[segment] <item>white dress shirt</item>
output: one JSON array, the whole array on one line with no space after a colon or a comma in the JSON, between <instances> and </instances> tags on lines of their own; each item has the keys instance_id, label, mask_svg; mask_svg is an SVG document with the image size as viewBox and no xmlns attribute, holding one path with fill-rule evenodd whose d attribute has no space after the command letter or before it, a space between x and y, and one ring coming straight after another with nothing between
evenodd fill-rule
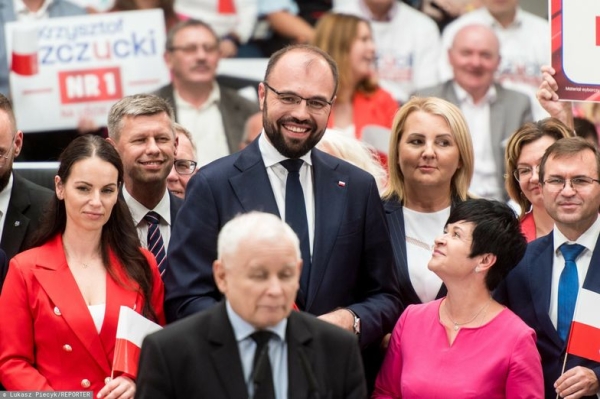
<instances>
[{"instance_id":1,"label":"white dress shirt","mask_svg":"<svg viewBox=\"0 0 600 399\"><path fill-rule=\"evenodd\" d=\"M171 222L170 203L170 199L168 191L167 189L161 200L154 209L150 210L140 203L128 193L127 189L123 186L123 195L132 215L133 220L137 230L142 247L147 248L148 223L144 220L144 216L150 211L155 211L160 217L159 228L163 241L166 254L167 253L171 230L172 220Z\"/></svg>"},{"instance_id":2,"label":"white dress shirt","mask_svg":"<svg viewBox=\"0 0 600 399\"><path fill-rule=\"evenodd\" d=\"M9 204L12 191L13 183L13 172L10 176L7 185L0 193L0 238L2 237L4 225L6 221L6 216Z\"/></svg>"},{"instance_id":3,"label":"white dress shirt","mask_svg":"<svg viewBox=\"0 0 600 399\"><path fill-rule=\"evenodd\" d=\"M281 219L285 221L285 202L286 184L288 172L279 162L289 159L279 153L266 137L263 130L259 138L259 149L265 165L278 208ZM313 180L311 152L311 150L301 158L304 162L300 170L300 180L304 195L307 217L310 248L311 256L313 252L313 245L315 221Z\"/></svg>"}]
</instances>

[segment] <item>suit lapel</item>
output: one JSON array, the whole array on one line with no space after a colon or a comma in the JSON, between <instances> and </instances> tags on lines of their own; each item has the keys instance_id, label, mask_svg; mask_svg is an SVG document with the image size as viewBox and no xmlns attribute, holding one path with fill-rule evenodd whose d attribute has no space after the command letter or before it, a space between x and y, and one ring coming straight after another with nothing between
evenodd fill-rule
<instances>
[{"instance_id":1,"label":"suit lapel","mask_svg":"<svg viewBox=\"0 0 600 399\"><path fill-rule=\"evenodd\" d=\"M494 160L497 170L499 171L498 176L502 176L501 174L504 169L504 160L501 156L504 152L497 149L503 149L502 141L505 135L505 123L506 111L504 103L498 97L494 102L490 104L490 131L492 143L492 148L497 150L493 151ZM500 87L496 87L497 94L498 96L502 95Z\"/></svg>"},{"instance_id":2,"label":"suit lapel","mask_svg":"<svg viewBox=\"0 0 600 399\"><path fill-rule=\"evenodd\" d=\"M279 212L275 198L258 145L258 140L256 140L240 153L240 155L233 165L241 172L229 179L230 184L245 212L256 210L271 213L280 217Z\"/></svg>"},{"instance_id":3,"label":"suit lapel","mask_svg":"<svg viewBox=\"0 0 600 399\"><path fill-rule=\"evenodd\" d=\"M249 395L245 384L238 346L234 335L232 326L226 313L225 302L223 301L213 308L213 321L209 326L210 330L207 337L212 349L210 355L222 387L224 388L229 398L234 399L245 398Z\"/></svg>"},{"instance_id":4,"label":"suit lapel","mask_svg":"<svg viewBox=\"0 0 600 399\"><path fill-rule=\"evenodd\" d=\"M540 239L540 244L537 248L536 252L530 255L534 262L528 262L528 269L530 289L535 311L540 327L550 339L554 342L557 347L563 347L563 343L556 330L550 318L549 314L552 280L553 258L553 236L551 232L550 234Z\"/></svg>"},{"instance_id":5,"label":"suit lapel","mask_svg":"<svg viewBox=\"0 0 600 399\"><path fill-rule=\"evenodd\" d=\"M21 179L17 174L13 173L13 186L11 191L11 195L4 223L4 228L2 238L2 248L6 251L10 258L18 253L23 244L30 220L28 217L23 214L27 208L31 205L27 189L22 183Z\"/></svg>"},{"instance_id":6,"label":"suit lapel","mask_svg":"<svg viewBox=\"0 0 600 399\"><path fill-rule=\"evenodd\" d=\"M600 236L599 236L596 243L585 279L584 278L583 288L599 293L600 293L600 266L598 266L600 263Z\"/></svg>"},{"instance_id":7,"label":"suit lapel","mask_svg":"<svg viewBox=\"0 0 600 399\"><path fill-rule=\"evenodd\" d=\"M288 347L288 395L289 399L304 399L310 397L310 388L306 368L310 366L310 372L315 373L315 355L311 343L313 338L311 333L299 316L293 311L288 318L286 334L286 339ZM302 359L304 356L305 362Z\"/></svg>"},{"instance_id":8,"label":"suit lapel","mask_svg":"<svg viewBox=\"0 0 600 399\"><path fill-rule=\"evenodd\" d=\"M312 264L309 283L308 296L306 300L306 310L310 309L312 303L318 292L329 262L333 247L338 236L339 226L343 224L343 217L346 207L348 187L352 182L347 175L340 173L336 169L339 164L338 160L332 157L325 157L323 153L314 148L312 152L315 207L315 228L313 242Z\"/></svg>"},{"instance_id":9,"label":"suit lapel","mask_svg":"<svg viewBox=\"0 0 600 399\"><path fill-rule=\"evenodd\" d=\"M110 372L110 363L90 313L86 306L76 282L67 264L62 247L62 237L58 236L47 244L48 256L38 258L38 267L32 271L55 307L55 314L62 317L98 364L109 376Z\"/></svg>"}]
</instances>

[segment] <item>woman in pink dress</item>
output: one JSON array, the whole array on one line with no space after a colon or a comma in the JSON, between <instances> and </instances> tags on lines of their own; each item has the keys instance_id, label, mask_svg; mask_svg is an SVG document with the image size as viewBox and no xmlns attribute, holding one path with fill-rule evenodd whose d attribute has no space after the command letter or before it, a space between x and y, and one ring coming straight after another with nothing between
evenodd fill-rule
<instances>
[{"instance_id":1,"label":"woman in pink dress","mask_svg":"<svg viewBox=\"0 0 600 399\"><path fill-rule=\"evenodd\" d=\"M405 310L394 329L385 360L378 376L372 398L432 398L541 399L544 393L541 361L536 347L534 331L508 309L493 300L491 292L519 261L525 252L526 242L520 231L519 223L511 208L500 202L481 199L471 199L456 205L452 210L443 234L436 239L434 252L428 267L442 279L448 290L447 297L426 304L412 305Z\"/></svg>"},{"instance_id":2,"label":"woman in pink dress","mask_svg":"<svg viewBox=\"0 0 600 399\"><path fill-rule=\"evenodd\" d=\"M573 136L572 131L565 125L557 119L547 118L536 122L526 123L512 135L507 144L505 155L506 168L505 187L511 199L519 205L521 228L528 242L550 233L554 225L554 221L546 211L543 202L539 180L538 170L541 159L546 149L556 141L562 138Z\"/></svg>"}]
</instances>

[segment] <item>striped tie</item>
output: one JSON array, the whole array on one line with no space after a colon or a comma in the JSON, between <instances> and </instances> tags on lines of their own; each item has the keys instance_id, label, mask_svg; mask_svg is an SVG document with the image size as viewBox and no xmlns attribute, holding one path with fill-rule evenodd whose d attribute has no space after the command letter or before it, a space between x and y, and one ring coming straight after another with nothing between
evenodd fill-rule
<instances>
[{"instance_id":1,"label":"striped tie","mask_svg":"<svg viewBox=\"0 0 600 399\"><path fill-rule=\"evenodd\" d=\"M144 219L148 224L147 246L154 256L155 256L160 274L163 274L167 264L166 257L166 253L163 240L159 228L160 217L155 211L149 211L144 217Z\"/></svg>"}]
</instances>

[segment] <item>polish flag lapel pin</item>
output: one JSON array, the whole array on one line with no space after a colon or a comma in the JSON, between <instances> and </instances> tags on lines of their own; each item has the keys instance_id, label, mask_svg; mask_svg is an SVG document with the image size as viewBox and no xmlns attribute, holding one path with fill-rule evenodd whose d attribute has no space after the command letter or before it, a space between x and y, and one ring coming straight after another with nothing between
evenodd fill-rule
<instances>
[{"instance_id":1,"label":"polish flag lapel pin","mask_svg":"<svg viewBox=\"0 0 600 399\"><path fill-rule=\"evenodd\" d=\"M343 181L338 181L338 186L341 187L345 187L346 185L347 184Z\"/></svg>"}]
</instances>

